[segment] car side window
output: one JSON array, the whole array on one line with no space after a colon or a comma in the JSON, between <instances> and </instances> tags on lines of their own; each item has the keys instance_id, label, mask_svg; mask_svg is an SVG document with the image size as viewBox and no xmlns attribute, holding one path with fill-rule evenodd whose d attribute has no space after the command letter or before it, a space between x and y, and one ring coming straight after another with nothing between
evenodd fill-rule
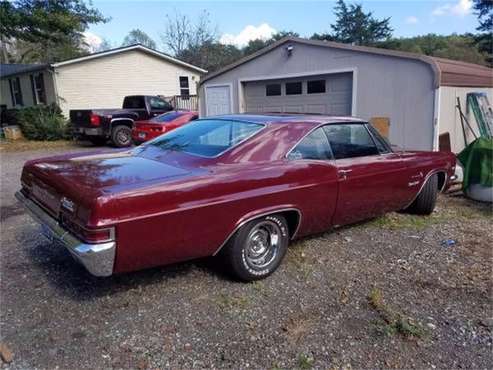
<instances>
[{"instance_id":1,"label":"car side window","mask_svg":"<svg viewBox=\"0 0 493 370\"><path fill-rule=\"evenodd\" d=\"M367 126L370 131L372 135L376 145L380 153L380 154L384 154L392 152L390 144L378 131L375 127L370 124Z\"/></svg>"},{"instance_id":2,"label":"car side window","mask_svg":"<svg viewBox=\"0 0 493 370\"><path fill-rule=\"evenodd\" d=\"M351 158L374 155L378 155L379 151L364 124L356 123L352 124L330 124L323 127L329 140L331 149L335 159Z\"/></svg>"},{"instance_id":3,"label":"car side window","mask_svg":"<svg viewBox=\"0 0 493 370\"><path fill-rule=\"evenodd\" d=\"M322 128L317 128L302 139L289 153L287 157L290 160L308 159L315 160L325 160L332 159L332 155L327 138Z\"/></svg>"}]
</instances>

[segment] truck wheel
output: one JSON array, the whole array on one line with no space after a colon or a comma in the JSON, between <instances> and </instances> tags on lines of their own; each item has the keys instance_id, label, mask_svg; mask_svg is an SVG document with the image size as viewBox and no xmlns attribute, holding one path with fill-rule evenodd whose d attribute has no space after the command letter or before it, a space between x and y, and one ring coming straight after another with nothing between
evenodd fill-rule
<instances>
[{"instance_id":1,"label":"truck wheel","mask_svg":"<svg viewBox=\"0 0 493 370\"><path fill-rule=\"evenodd\" d=\"M130 128L126 126L120 125L113 128L112 131L111 135L111 139L114 145L118 147L126 147L131 145L132 141L131 132L131 128Z\"/></svg>"},{"instance_id":2,"label":"truck wheel","mask_svg":"<svg viewBox=\"0 0 493 370\"><path fill-rule=\"evenodd\" d=\"M105 137L96 137L88 136L87 138L92 144L96 146L100 146L106 144L107 140Z\"/></svg>"},{"instance_id":3,"label":"truck wheel","mask_svg":"<svg viewBox=\"0 0 493 370\"><path fill-rule=\"evenodd\" d=\"M438 178L437 174L432 174L434 175L430 176L418 195L411 205L403 211L414 214L423 215L430 215L433 211L435 207L437 197L438 189Z\"/></svg>"},{"instance_id":4,"label":"truck wheel","mask_svg":"<svg viewBox=\"0 0 493 370\"><path fill-rule=\"evenodd\" d=\"M249 222L240 228L230 239L221 252L227 266L232 274L237 278L244 281L252 281L262 279L273 273L279 266L287 250L289 239L288 227L285 218L279 215L269 215Z\"/></svg>"}]
</instances>

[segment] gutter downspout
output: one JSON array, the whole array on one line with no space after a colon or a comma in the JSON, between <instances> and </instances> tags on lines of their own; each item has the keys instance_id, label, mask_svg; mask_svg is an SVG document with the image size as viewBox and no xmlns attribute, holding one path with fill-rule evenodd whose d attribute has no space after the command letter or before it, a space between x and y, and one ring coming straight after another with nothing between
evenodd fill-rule
<instances>
[{"instance_id":1,"label":"gutter downspout","mask_svg":"<svg viewBox=\"0 0 493 370\"><path fill-rule=\"evenodd\" d=\"M60 106L60 98L58 94L58 89L56 76L56 72L54 67L52 65L48 70L52 76L54 90L55 96L55 100L57 105Z\"/></svg>"}]
</instances>

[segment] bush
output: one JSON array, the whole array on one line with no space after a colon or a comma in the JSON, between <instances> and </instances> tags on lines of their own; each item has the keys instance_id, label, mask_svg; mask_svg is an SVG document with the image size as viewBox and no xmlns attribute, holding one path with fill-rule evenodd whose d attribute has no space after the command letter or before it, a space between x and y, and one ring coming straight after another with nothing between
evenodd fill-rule
<instances>
[{"instance_id":1,"label":"bush","mask_svg":"<svg viewBox=\"0 0 493 370\"><path fill-rule=\"evenodd\" d=\"M18 123L24 136L28 139L35 140L45 140L49 141L70 138L70 133L69 126L60 109L55 103L50 105L39 105L31 107L19 109L16 115Z\"/></svg>"}]
</instances>

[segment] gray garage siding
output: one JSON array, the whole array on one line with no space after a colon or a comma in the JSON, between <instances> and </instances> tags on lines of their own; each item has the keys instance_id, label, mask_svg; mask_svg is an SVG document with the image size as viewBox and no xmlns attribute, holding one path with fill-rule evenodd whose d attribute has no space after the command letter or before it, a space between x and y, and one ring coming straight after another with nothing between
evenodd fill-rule
<instances>
[{"instance_id":1,"label":"gray garage siding","mask_svg":"<svg viewBox=\"0 0 493 370\"><path fill-rule=\"evenodd\" d=\"M390 139L392 143L408 149L430 150L433 144L434 92L433 82L434 76L430 67L423 62L409 59L304 44L293 42L294 50L288 58L284 44L256 58L208 80L201 87L201 114L205 116L206 97L203 90L207 85L232 84L233 112L243 112L247 109L243 95L241 110L239 103L239 94L244 95L244 91L239 89L239 85L245 85L252 81L273 78L300 77L305 74L314 75L331 71L340 73L354 70L355 82L353 92L354 96L352 109L356 116L366 119L377 116L389 117L391 122Z\"/></svg>"}]
</instances>

